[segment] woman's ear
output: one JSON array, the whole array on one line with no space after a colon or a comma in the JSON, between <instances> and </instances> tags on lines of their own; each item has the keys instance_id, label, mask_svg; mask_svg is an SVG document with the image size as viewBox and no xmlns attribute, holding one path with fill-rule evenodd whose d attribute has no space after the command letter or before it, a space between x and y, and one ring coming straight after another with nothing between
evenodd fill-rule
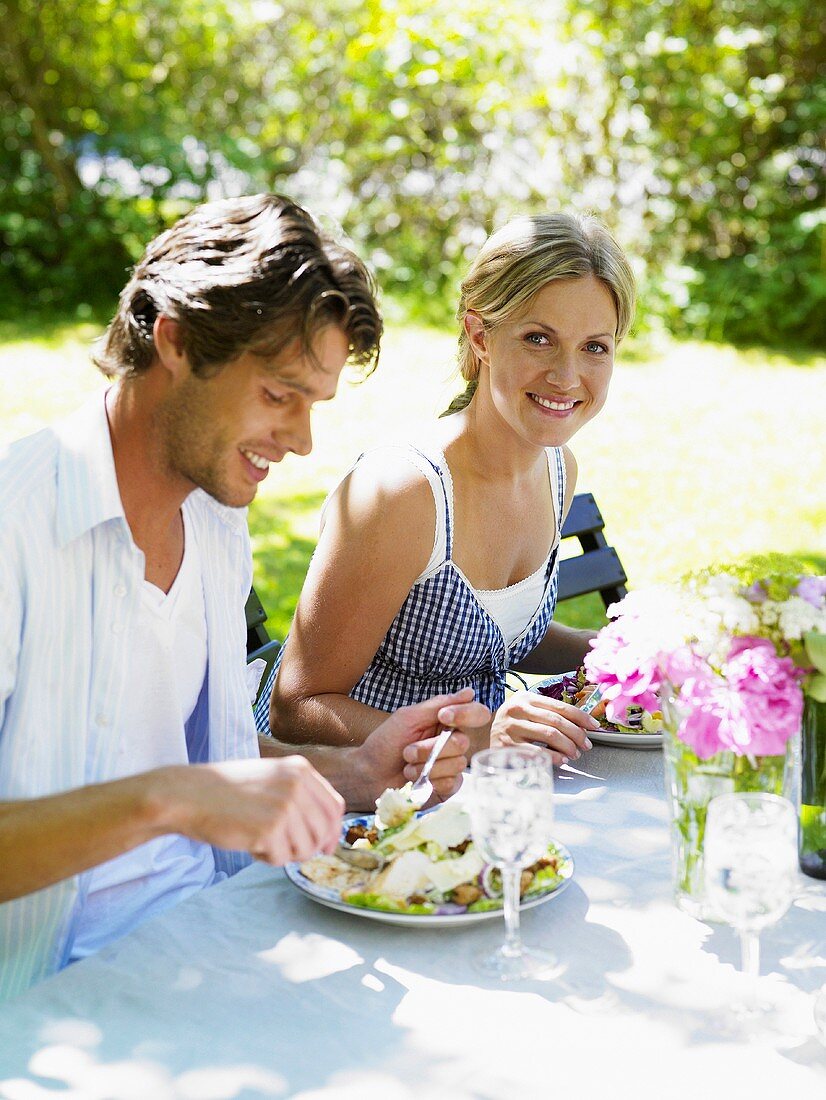
<instances>
[{"instance_id":1,"label":"woman's ear","mask_svg":"<svg viewBox=\"0 0 826 1100\"><path fill-rule=\"evenodd\" d=\"M183 338L180 325L175 321L160 313L154 321L153 330L153 340L157 358L162 366L177 378L184 373L189 373L190 367L189 361L183 346Z\"/></svg>"},{"instance_id":2,"label":"woman's ear","mask_svg":"<svg viewBox=\"0 0 826 1100\"><path fill-rule=\"evenodd\" d=\"M480 361L487 364L489 360L487 345L487 332L482 317L474 311L467 311L464 318L464 327L470 344Z\"/></svg>"}]
</instances>

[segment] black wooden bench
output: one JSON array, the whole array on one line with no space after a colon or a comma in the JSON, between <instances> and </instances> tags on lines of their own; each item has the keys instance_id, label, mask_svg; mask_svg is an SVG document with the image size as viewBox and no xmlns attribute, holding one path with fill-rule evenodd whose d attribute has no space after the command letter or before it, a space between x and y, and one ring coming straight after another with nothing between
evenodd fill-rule
<instances>
[{"instance_id":1,"label":"black wooden bench","mask_svg":"<svg viewBox=\"0 0 826 1100\"><path fill-rule=\"evenodd\" d=\"M627 576L615 549L608 545L603 533L604 521L592 494L581 493L575 495L562 529L562 539L575 538L580 542L582 554L560 560L559 573L558 600L562 601L593 592L599 592L606 608L626 595Z\"/></svg>"},{"instance_id":2,"label":"black wooden bench","mask_svg":"<svg viewBox=\"0 0 826 1100\"><path fill-rule=\"evenodd\" d=\"M245 607L247 631L247 664L258 658L265 659L266 665L260 683L263 687L282 644L277 640L271 639L265 625L267 614L253 586L250 592Z\"/></svg>"}]
</instances>

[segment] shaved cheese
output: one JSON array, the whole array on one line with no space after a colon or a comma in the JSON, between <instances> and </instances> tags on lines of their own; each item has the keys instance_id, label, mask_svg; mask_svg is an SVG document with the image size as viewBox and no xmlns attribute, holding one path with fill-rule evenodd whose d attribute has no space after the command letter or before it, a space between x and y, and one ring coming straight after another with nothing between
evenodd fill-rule
<instances>
[{"instance_id":1,"label":"shaved cheese","mask_svg":"<svg viewBox=\"0 0 826 1100\"><path fill-rule=\"evenodd\" d=\"M475 850L471 849L455 859L443 860L430 864L427 870L428 877L433 886L441 892L445 893L462 884L475 881L481 872L484 865L483 860Z\"/></svg>"},{"instance_id":2,"label":"shaved cheese","mask_svg":"<svg viewBox=\"0 0 826 1100\"><path fill-rule=\"evenodd\" d=\"M448 802L439 808L419 819L419 833L423 842L434 841L446 849L457 846L470 837L471 822L469 814L460 804Z\"/></svg>"},{"instance_id":3,"label":"shaved cheese","mask_svg":"<svg viewBox=\"0 0 826 1100\"><path fill-rule=\"evenodd\" d=\"M425 890L430 882L429 873L432 866L427 856L421 851L407 851L390 862L370 881L370 892L401 899Z\"/></svg>"},{"instance_id":4,"label":"shaved cheese","mask_svg":"<svg viewBox=\"0 0 826 1100\"><path fill-rule=\"evenodd\" d=\"M408 821L414 813L417 807L410 797L413 783L409 782L400 789L389 788L384 791L376 802L376 826L381 830L402 825Z\"/></svg>"},{"instance_id":5,"label":"shaved cheese","mask_svg":"<svg viewBox=\"0 0 826 1100\"><path fill-rule=\"evenodd\" d=\"M460 804L450 801L429 813L411 820L401 829L376 846L379 851L407 851L430 841L438 843L442 848L447 849L458 845L470 837L470 815Z\"/></svg>"}]
</instances>

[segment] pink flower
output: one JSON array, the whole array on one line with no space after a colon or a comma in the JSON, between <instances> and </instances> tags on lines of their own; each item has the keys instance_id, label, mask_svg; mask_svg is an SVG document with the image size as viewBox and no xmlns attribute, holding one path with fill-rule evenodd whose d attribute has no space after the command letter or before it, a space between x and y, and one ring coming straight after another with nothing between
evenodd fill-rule
<instances>
[{"instance_id":1,"label":"pink flower","mask_svg":"<svg viewBox=\"0 0 826 1100\"><path fill-rule=\"evenodd\" d=\"M635 643L634 639L628 636L622 619L617 619L601 630L597 638L591 641L592 651L585 656L584 665L590 681L601 686L609 719L622 721L626 719L628 706L639 706L652 712L660 707L657 694L661 681L657 660L657 653Z\"/></svg>"},{"instance_id":2,"label":"pink flower","mask_svg":"<svg viewBox=\"0 0 826 1100\"><path fill-rule=\"evenodd\" d=\"M729 692L733 697L725 728L721 732L724 740L730 739L734 748L750 755L778 755L784 753L786 743L800 726L803 701L800 683L803 673L790 658L778 656L772 642L768 639L741 637L733 641L724 673Z\"/></svg>"},{"instance_id":3,"label":"pink flower","mask_svg":"<svg viewBox=\"0 0 826 1100\"><path fill-rule=\"evenodd\" d=\"M728 582L698 593L692 588L676 599L653 590L649 597L629 595L618 607L619 616L600 631L583 663L589 680L600 685L610 720L626 721L628 708L635 706L650 712L660 709L663 692L674 693L679 736L702 760L724 751L750 756L783 755L787 741L798 730L802 714L802 673L788 656L779 656L777 648L788 649L788 645L772 640L778 629L767 629L768 637L733 635L735 630L759 630L757 613L746 606L749 616L735 616L731 623L725 616ZM826 598L826 577L800 577L793 602L782 605L798 612L803 600L814 605ZM769 599L768 581L742 591L756 608L761 602L776 609Z\"/></svg>"},{"instance_id":4,"label":"pink flower","mask_svg":"<svg viewBox=\"0 0 826 1100\"><path fill-rule=\"evenodd\" d=\"M718 686L714 676L706 669L703 674L688 677L683 683L679 692L679 708L683 715L677 732L679 739L689 745L700 759L707 759L729 746L724 745L721 733L722 718Z\"/></svg>"},{"instance_id":5,"label":"pink flower","mask_svg":"<svg viewBox=\"0 0 826 1100\"><path fill-rule=\"evenodd\" d=\"M778 657L771 640L752 637L740 637L732 641L722 677L700 666L684 680L679 689L679 704L684 716L677 731L680 739L691 746L701 760L722 751L732 751L739 755L780 755L785 752L786 743L799 727L802 712L801 673L789 658Z\"/></svg>"},{"instance_id":6,"label":"pink flower","mask_svg":"<svg viewBox=\"0 0 826 1100\"><path fill-rule=\"evenodd\" d=\"M665 680L674 688L680 688L687 680L701 680L712 675L706 660L687 645L660 654L660 666Z\"/></svg>"}]
</instances>

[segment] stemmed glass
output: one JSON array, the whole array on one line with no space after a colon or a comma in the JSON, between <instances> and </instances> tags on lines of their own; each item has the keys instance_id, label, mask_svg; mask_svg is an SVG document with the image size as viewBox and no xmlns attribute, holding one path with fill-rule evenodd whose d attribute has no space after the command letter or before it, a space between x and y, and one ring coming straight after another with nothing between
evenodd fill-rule
<instances>
[{"instance_id":1,"label":"stemmed glass","mask_svg":"<svg viewBox=\"0 0 826 1100\"><path fill-rule=\"evenodd\" d=\"M759 971L759 935L761 930L775 923L787 911L794 897L797 872L797 821L794 807L787 799L767 793L742 792L719 795L709 802L705 828L704 855L706 892L714 914L731 925L739 932L741 947L741 970L748 980L747 999L731 1008L737 1018L747 1020L771 1007L760 1003L755 989Z\"/></svg>"},{"instance_id":2,"label":"stemmed glass","mask_svg":"<svg viewBox=\"0 0 826 1100\"><path fill-rule=\"evenodd\" d=\"M551 953L525 947L520 939L519 920L521 871L546 853L550 841L553 818L553 773L549 755L541 749L530 746L514 746L481 751L472 760L471 828L474 843L484 860L500 869L504 889L505 942L500 948L479 960L479 967L485 973L503 980L552 977L558 970L558 962Z\"/></svg>"},{"instance_id":3,"label":"stemmed glass","mask_svg":"<svg viewBox=\"0 0 826 1100\"><path fill-rule=\"evenodd\" d=\"M822 1043L826 1046L826 985L824 985L816 996L814 1007L814 1018L819 1038Z\"/></svg>"}]
</instances>

